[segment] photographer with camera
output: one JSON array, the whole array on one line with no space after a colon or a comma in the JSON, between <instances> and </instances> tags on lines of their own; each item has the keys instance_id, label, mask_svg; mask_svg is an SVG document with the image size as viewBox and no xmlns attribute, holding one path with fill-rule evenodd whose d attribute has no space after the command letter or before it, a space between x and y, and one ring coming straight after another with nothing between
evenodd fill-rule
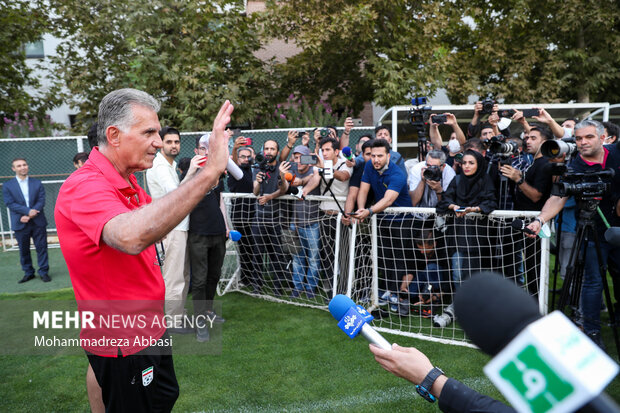
<instances>
[{"instance_id":1,"label":"photographer with camera","mask_svg":"<svg viewBox=\"0 0 620 413\"><path fill-rule=\"evenodd\" d=\"M444 191L446 191L450 183L456 174L452 168L446 166L446 157L445 153L439 150L433 150L428 152L425 161L415 164L410 170L408 177L409 194L414 207L435 207L441 198Z\"/></svg>"},{"instance_id":2,"label":"photographer with camera","mask_svg":"<svg viewBox=\"0 0 620 413\"><path fill-rule=\"evenodd\" d=\"M262 284L262 278L257 269L256 259L253 250L255 244L252 233L252 225L255 215L255 209L256 203L255 199L249 198L233 198L231 201L231 212L230 216L233 229L240 232L242 236L237 243L239 258L239 264L242 283L251 285L255 289L259 289ZM254 149L248 145L248 139L244 137L237 137L233 147L233 160L239 167L243 173L243 177L238 180L231 174L228 174L227 181L230 193L253 193L253 176L252 165L254 162Z\"/></svg>"},{"instance_id":3,"label":"photographer with camera","mask_svg":"<svg viewBox=\"0 0 620 413\"><path fill-rule=\"evenodd\" d=\"M271 272L274 277L275 296L282 295L281 280L287 280L284 259L281 244L282 234L280 221L282 210L280 203L276 198L286 193L286 186L285 181L281 175L278 160L279 144L274 140L266 140L263 146L263 153L256 156L253 187L253 192L257 199L255 220L252 226L252 232L257 248L266 250L272 271L261 270L262 265L258 263L258 270L259 274ZM255 293L259 293L263 285L260 279L261 285L255 286ZM259 259L264 255L258 253Z\"/></svg>"},{"instance_id":4,"label":"photographer with camera","mask_svg":"<svg viewBox=\"0 0 620 413\"><path fill-rule=\"evenodd\" d=\"M605 134L603 125L599 122L592 120L584 120L576 125L574 132L579 155L573 159L569 166L570 171L563 179L577 176L583 183L562 182L563 193L555 194L548 199L536 220L529 224L527 228L538 234L543 224L557 215L564 206L570 195L575 195L578 206L578 213L582 210L580 199L584 193L578 193L579 189L586 190L590 187L594 186L598 187L597 183L603 179L594 175L606 169L614 169L615 175L611 178L606 178L602 181L608 183L605 190L600 198L599 209L611 226L620 226L620 151L616 145L604 145ZM602 346L600 316L603 285L602 275L599 270L599 265L595 241L591 238L585 247L585 263L580 304L584 319L584 332L596 343ZM608 256L618 256L620 251L607 242L604 237L606 226L603 220L598 214L594 214L593 218L599 242L603 265L607 260ZM588 174L596 179L595 183L587 181ZM532 238L537 235L527 235Z\"/></svg>"},{"instance_id":5,"label":"photographer with camera","mask_svg":"<svg viewBox=\"0 0 620 413\"><path fill-rule=\"evenodd\" d=\"M540 211L550 195L553 177L551 165L548 159L541 154L541 145L552 137L551 130L541 125L532 125L525 141L525 151L533 156L533 163L522 171L510 165L500 165L500 171L503 176L509 179L514 186L514 193L513 198L515 210L524 211ZM531 295L537 296L539 287L539 276L540 270L537 264L537 253L540 249L540 239L525 239L524 251L514 251L515 242L523 235L509 231L503 244L510 251L503 251L508 259L508 264L505 268L505 275L509 278L517 277L518 267L523 261L525 265L525 272L528 289Z\"/></svg>"},{"instance_id":6,"label":"photographer with camera","mask_svg":"<svg viewBox=\"0 0 620 413\"><path fill-rule=\"evenodd\" d=\"M490 115L494 112L498 112L498 106L494 100L489 98L487 98L482 101L477 101L474 106L474 114L471 121L468 125L467 132L467 139L475 137L480 133L480 138L484 140L484 136L482 136L482 130L485 125L480 123L482 116L486 115ZM493 134L488 137L496 135L497 134L490 132Z\"/></svg>"}]
</instances>

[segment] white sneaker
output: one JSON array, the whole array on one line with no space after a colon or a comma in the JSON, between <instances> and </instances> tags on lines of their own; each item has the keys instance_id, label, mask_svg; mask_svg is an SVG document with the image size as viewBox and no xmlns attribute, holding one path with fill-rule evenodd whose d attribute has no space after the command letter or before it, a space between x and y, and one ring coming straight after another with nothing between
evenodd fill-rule
<instances>
[{"instance_id":1,"label":"white sneaker","mask_svg":"<svg viewBox=\"0 0 620 413\"><path fill-rule=\"evenodd\" d=\"M452 323L454 319L453 306L451 303L450 305L446 307L441 315L434 315L433 322L435 327L444 328Z\"/></svg>"}]
</instances>

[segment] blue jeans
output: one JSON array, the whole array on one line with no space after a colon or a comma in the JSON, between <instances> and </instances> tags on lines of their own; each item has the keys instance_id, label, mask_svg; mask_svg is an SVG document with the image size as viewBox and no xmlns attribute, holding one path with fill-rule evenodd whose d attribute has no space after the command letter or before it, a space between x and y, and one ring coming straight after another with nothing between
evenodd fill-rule
<instances>
[{"instance_id":1,"label":"blue jeans","mask_svg":"<svg viewBox=\"0 0 620 413\"><path fill-rule=\"evenodd\" d=\"M320 263L319 252L319 242L320 238L319 223L317 222L304 227L300 226L297 227L301 247L298 253L293 258L293 282L295 290L300 291L308 290L313 293L318 283L318 279ZM304 284L304 278L308 281Z\"/></svg>"},{"instance_id":2,"label":"blue jeans","mask_svg":"<svg viewBox=\"0 0 620 413\"><path fill-rule=\"evenodd\" d=\"M429 293L427 289L429 284L433 287L432 291L436 293L440 292L440 281L441 283L440 269L436 263L429 263L424 271L419 271L408 287L410 296L413 296L417 301L417 298L420 293L424 294Z\"/></svg>"},{"instance_id":3,"label":"blue jeans","mask_svg":"<svg viewBox=\"0 0 620 413\"><path fill-rule=\"evenodd\" d=\"M602 301L603 284L599 269L599 264L594 241L590 241L587 245L583 281L581 295L581 307L584 318L584 329L586 334L600 331L600 316ZM609 254L613 247L606 242L600 242L602 259L606 269ZM618 249L615 249L616 254Z\"/></svg>"}]
</instances>

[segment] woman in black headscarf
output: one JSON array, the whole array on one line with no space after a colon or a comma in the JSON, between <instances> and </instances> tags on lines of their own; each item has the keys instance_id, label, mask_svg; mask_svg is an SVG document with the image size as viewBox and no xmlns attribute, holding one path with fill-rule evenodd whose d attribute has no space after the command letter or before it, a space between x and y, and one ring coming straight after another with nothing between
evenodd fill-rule
<instances>
[{"instance_id":1,"label":"woman in black headscarf","mask_svg":"<svg viewBox=\"0 0 620 413\"><path fill-rule=\"evenodd\" d=\"M487 231L488 221L485 217L467 215L471 213L488 214L497 208L497 203L493 181L486 171L486 162L482 154L472 150L468 150L463 154L462 167L462 174L458 175L453 179L436 208L438 214L455 213L453 221L448 223L447 243L452 252L452 277L455 289L464 280L470 277L472 272L481 270L481 255L490 248Z\"/></svg>"}]
</instances>

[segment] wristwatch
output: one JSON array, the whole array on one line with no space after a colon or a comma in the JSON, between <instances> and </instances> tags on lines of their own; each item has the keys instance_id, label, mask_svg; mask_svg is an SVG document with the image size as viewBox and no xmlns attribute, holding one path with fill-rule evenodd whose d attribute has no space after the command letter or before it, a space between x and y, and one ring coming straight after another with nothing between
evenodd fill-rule
<instances>
[{"instance_id":1,"label":"wristwatch","mask_svg":"<svg viewBox=\"0 0 620 413\"><path fill-rule=\"evenodd\" d=\"M444 375L443 371L437 367L434 367L427 375L424 379L421 384L415 386L418 394L428 401L432 403L436 401L436 397L431 394L430 391L434 383L439 376Z\"/></svg>"},{"instance_id":2,"label":"wristwatch","mask_svg":"<svg viewBox=\"0 0 620 413\"><path fill-rule=\"evenodd\" d=\"M371 208L367 208L367 209L369 213L369 217L371 217L374 213L372 209Z\"/></svg>"},{"instance_id":3,"label":"wristwatch","mask_svg":"<svg viewBox=\"0 0 620 413\"><path fill-rule=\"evenodd\" d=\"M522 185L520 184L524 183L525 179L523 173L520 178L516 183L517 186Z\"/></svg>"}]
</instances>

